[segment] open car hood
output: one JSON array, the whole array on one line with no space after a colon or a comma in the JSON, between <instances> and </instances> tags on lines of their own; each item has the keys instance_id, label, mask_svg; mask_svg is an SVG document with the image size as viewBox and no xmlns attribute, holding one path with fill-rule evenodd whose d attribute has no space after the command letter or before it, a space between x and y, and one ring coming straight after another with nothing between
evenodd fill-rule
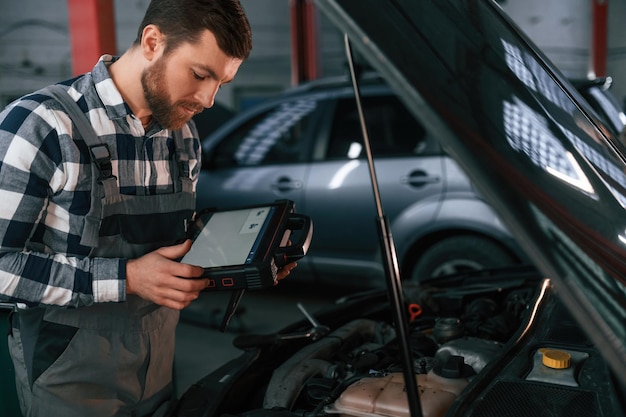
<instances>
[{"instance_id":1,"label":"open car hood","mask_svg":"<svg viewBox=\"0 0 626 417\"><path fill-rule=\"evenodd\" d=\"M579 95L566 79L514 25L494 2L487 0L388 0L317 0L318 8L345 33L354 47L387 81L417 118L440 139L447 152L463 167L482 194L496 210L541 272L551 279L558 295L610 364L618 378L626 385L626 168L624 147L600 121L593 119Z\"/></svg>"}]
</instances>

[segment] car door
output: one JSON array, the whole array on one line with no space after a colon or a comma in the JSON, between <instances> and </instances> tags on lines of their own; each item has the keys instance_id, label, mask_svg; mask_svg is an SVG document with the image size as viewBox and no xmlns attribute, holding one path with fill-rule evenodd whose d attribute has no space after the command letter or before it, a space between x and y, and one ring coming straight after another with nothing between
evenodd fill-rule
<instances>
[{"instance_id":1,"label":"car door","mask_svg":"<svg viewBox=\"0 0 626 417\"><path fill-rule=\"evenodd\" d=\"M315 235L310 251L316 271L320 276L329 278L340 274L369 281L379 279L383 274L376 222L377 214L371 179L354 96L337 97L332 115L324 117L331 120L327 130L318 130L319 140L325 146L318 146L305 192L305 211L314 219ZM414 216L425 224L434 218L445 182L440 148L402 104L394 94L363 96L362 101L384 213L392 224L400 216Z\"/></svg>"},{"instance_id":2,"label":"car door","mask_svg":"<svg viewBox=\"0 0 626 417\"><path fill-rule=\"evenodd\" d=\"M198 183L197 194L197 209L208 207L233 207L270 202L280 199L288 199L295 202L297 212L302 202L302 196L308 168L307 155L310 127L317 109L317 101L313 99L295 98L267 106L260 111L248 113L234 119L208 139L203 147L205 159ZM298 272L305 273L307 269L307 260L303 259L299 264Z\"/></svg>"}]
</instances>

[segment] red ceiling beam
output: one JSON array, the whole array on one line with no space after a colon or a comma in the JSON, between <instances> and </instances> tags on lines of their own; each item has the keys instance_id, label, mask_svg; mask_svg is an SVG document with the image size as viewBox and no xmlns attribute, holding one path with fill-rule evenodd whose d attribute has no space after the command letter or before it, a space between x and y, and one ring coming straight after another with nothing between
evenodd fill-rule
<instances>
[{"instance_id":1,"label":"red ceiling beam","mask_svg":"<svg viewBox=\"0 0 626 417\"><path fill-rule=\"evenodd\" d=\"M607 67L607 30L608 8L608 0L592 0L592 38L590 56L590 75L595 76L605 76Z\"/></svg>"},{"instance_id":2,"label":"red ceiling beam","mask_svg":"<svg viewBox=\"0 0 626 417\"><path fill-rule=\"evenodd\" d=\"M100 56L104 54L116 54L115 21L114 17L113 0L68 0L69 22L71 47L72 65L73 74L77 75L91 71Z\"/></svg>"},{"instance_id":3,"label":"red ceiling beam","mask_svg":"<svg viewBox=\"0 0 626 417\"><path fill-rule=\"evenodd\" d=\"M297 85L302 82L317 79L319 75L318 50L318 38L317 17L314 5L312 0L290 0L291 26L292 50L292 84Z\"/></svg>"}]
</instances>

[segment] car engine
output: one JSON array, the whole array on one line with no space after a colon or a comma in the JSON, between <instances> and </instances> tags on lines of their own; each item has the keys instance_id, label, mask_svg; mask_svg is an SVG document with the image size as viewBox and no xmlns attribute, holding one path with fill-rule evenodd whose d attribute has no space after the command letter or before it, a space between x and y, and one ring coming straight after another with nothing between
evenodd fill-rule
<instances>
[{"instance_id":1,"label":"car engine","mask_svg":"<svg viewBox=\"0 0 626 417\"><path fill-rule=\"evenodd\" d=\"M345 324L314 343L307 345L293 355L274 371L266 389L263 403L264 415L270 410L289 410L298 415L336 415L362 417L388 416L392 417L409 416L409 410L395 329L389 322L367 318L359 318ZM422 289L412 294L408 290L406 299L409 318L410 347L424 416L442 416L465 387L498 355L507 341L517 330L535 290L527 288L502 293L497 287L487 291L479 286L444 294L434 288L432 292Z\"/></svg>"},{"instance_id":2,"label":"car engine","mask_svg":"<svg viewBox=\"0 0 626 417\"><path fill-rule=\"evenodd\" d=\"M401 332L391 311L387 294L383 290L350 295L310 317L284 329L280 333L260 336L242 334L233 341L244 353L196 383L182 397L176 408L176 417L333 417L408 417L415 414L407 396L418 394L422 417L436 417L458 415L475 417L544 415L547 409L551 415L566 417L585 417L591 415L622 415L624 392L614 380L608 365L559 299L549 279L540 278L533 272L507 270L500 274L438 279L431 285L403 283L404 323ZM416 381L417 394L407 392L404 367L407 363L407 353ZM398 339L400 332L408 338L407 343Z\"/></svg>"}]
</instances>

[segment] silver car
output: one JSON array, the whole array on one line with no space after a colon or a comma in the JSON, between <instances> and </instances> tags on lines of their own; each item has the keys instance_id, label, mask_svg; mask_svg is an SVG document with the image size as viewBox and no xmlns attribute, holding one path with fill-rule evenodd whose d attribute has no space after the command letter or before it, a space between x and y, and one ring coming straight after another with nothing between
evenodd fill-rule
<instances>
[{"instance_id":1,"label":"silver car","mask_svg":"<svg viewBox=\"0 0 626 417\"><path fill-rule=\"evenodd\" d=\"M340 77L321 80L298 87L233 118L203 142L204 162L198 186L198 208L235 206L284 199L294 200L298 211L311 217L314 225L313 239L307 256L299 262L297 278L318 280L340 285L365 287L385 284L376 225L376 211L353 89L346 79ZM376 162L375 169L385 214L389 220L403 277L417 280L462 271L504 266L524 262L525 258L513 239L490 207L476 192L459 166L444 153L437 139L415 120L394 93L375 75L367 74L362 77L361 95Z\"/></svg>"}]
</instances>

